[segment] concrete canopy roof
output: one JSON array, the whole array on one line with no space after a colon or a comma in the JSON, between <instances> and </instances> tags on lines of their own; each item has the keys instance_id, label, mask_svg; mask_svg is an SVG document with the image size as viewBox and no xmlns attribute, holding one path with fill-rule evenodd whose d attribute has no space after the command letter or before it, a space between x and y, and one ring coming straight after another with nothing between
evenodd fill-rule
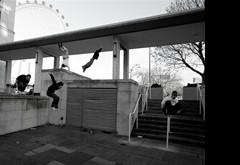
<instances>
[{"instance_id":1,"label":"concrete canopy roof","mask_svg":"<svg viewBox=\"0 0 240 165\"><path fill-rule=\"evenodd\" d=\"M123 22L102 26L80 30L63 33L36 38L13 42L0 45L0 60L14 60L35 58L36 47L43 49L46 54L50 56L59 56L60 54L57 43L62 42L69 50L69 54L72 55L77 54L92 53L101 46L103 47L103 51L113 51L113 36L117 36L126 47L130 49L160 46L172 44L190 43L191 42L205 41L205 8L198 8L187 11L160 15L139 19Z\"/></svg>"}]
</instances>

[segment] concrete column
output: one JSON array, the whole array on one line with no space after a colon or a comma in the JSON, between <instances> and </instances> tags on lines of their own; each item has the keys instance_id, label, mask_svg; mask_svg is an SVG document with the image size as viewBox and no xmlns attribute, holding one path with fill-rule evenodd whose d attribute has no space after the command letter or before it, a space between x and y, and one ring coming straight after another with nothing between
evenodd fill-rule
<instances>
[{"instance_id":1,"label":"concrete column","mask_svg":"<svg viewBox=\"0 0 240 165\"><path fill-rule=\"evenodd\" d=\"M7 62L6 60L6 64L5 79L5 84L10 84L11 82L11 76L12 64L12 60L8 60Z\"/></svg>"},{"instance_id":2,"label":"concrete column","mask_svg":"<svg viewBox=\"0 0 240 165\"><path fill-rule=\"evenodd\" d=\"M112 79L119 79L120 77L120 43L118 39L119 38L114 37L113 40L113 45L114 43L113 48L113 68Z\"/></svg>"},{"instance_id":3,"label":"concrete column","mask_svg":"<svg viewBox=\"0 0 240 165\"><path fill-rule=\"evenodd\" d=\"M123 73L123 78L125 79L129 79L129 50L127 49L125 50L124 51L124 62L123 66L124 64Z\"/></svg>"},{"instance_id":4,"label":"concrete column","mask_svg":"<svg viewBox=\"0 0 240 165\"><path fill-rule=\"evenodd\" d=\"M41 89L42 75L42 70L43 56L44 52L39 49L37 49L36 53L35 70L35 74L34 89L34 93L41 93Z\"/></svg>"},{"instance_id":5,"label":"concrete column","mask_svg":"<svg viewBox=\"0 0 240 165\"><path fill-rule=\"evenodd\" d=\"M54 69L58 69L60 65L60 56L55 56L54 59Z\"/></svg>"}]
</instances>

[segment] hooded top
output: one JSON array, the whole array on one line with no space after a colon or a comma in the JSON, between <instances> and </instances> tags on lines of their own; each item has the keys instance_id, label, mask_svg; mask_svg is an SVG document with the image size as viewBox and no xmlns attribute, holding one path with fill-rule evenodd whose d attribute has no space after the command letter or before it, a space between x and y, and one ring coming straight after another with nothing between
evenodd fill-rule
<instances>
[{"instance_id":1,"label":"hooded top","mask_svg":"<svg viewBox=\"0 0 240 165\"><path fill-rule=\"evenodd\" d=\"M97 60L99 56L99 52L101 52L102 48L101 48L97 50L96 50L93 56L94 57L92 58Z\"/></svg>"},{"instance_id":2,"label":"hooded top","mask_svg":"<svg viewBox=\"0 0 240 165\"><path fill-rule=\"evenodd\" d=\"M63 82L59 81L61 82L56 83L54 76L51 74L50 74L52 81L52 85L48 87L47 94L48 92L53 93L57 90L58 90L60 85L64 86L63 85Z\"/></svg>"},{"instance_id":3,"label":"hooded top","mask_svg":"<svg viewBox=\"0 0 240 165\"><path fill-rule=\"evenodd\" d=\"M22 75L18 76L16 80L18 81L16 82L22 82L22 83L27 85L29 83L30 79L28 81L26 77L29 76L31 79L31 75L29 74L27 75Z\"/></svg>"}]
</instances>

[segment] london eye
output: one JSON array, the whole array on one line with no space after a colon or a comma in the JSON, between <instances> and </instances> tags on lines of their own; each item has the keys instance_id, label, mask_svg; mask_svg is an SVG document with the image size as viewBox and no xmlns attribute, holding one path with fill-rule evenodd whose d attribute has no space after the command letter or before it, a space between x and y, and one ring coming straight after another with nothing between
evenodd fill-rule
<instances>
[{"instance_id":1,"label":"london eye","mask_svg":"<svg viewBox=\"0 0 240 165\"><path fill-rule=\"evenodd\" d=\"M52 4L48 4L44 1L31 0L22 1L24 0L17 0L15 15L14 28L15 35L14 36L14 41L18 41L28 39L36 38L54 34L61 33L68 31L69 24L66 21L65 16L61 13L59 9L55 9ZM16 77L21 74L29 74L34 75L35 70L34 65L34 59L25 59L23 60L16 60L12 62L12 73L11 82L15 81ZM34 77L32 77L30 83L33 83Z\"/></svg>"}]
</instances>

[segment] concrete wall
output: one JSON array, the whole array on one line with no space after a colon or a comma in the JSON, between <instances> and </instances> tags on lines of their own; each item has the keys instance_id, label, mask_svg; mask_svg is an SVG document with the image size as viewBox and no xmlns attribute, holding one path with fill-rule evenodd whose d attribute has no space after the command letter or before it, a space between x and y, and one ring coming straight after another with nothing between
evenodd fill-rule
<instances>
[{"instance_id":1,"label":"concrete wall","mask_svg":"<svg viewBox=\"0 0 240 165\"><path fill-rule=\"evenodd\" d=\"M128 134L129 127L128 125L129 121L128 117L129 115L133 110L137 99L139 94L139 90L138 83L132 80L81 80L83 81L78 81L68 82L67 87L89 88L116 88L117 90L117 111L116 130L117 134L127 136ZM65 99L67 94L68 93L65 93Z\"/></svg>"},{"instance_id":2,"label":"concrete wall","mask_svg":"<svg viewBox=\"0 0 240 165\"><path fill-rule=\"evenodd\" d=\"M0 92L5 92L5 69L6 71L5 67L6 65L4 61L0 61L0 78L1 76L0 81Z\"/></svg>"},{"instance_id":3,"label":"concrete wall","mask_svg":"<svg viewBox=\"0 0 240 165\"><path fill-rule=\"evenodd\" d=\"M151 99L157 99L162 100L164 96L163 89L162 87L153 87L155 88L151 88Z\"/></svg>"},{"instance_id":4,"label":"concrete wall","mask_svg":"<svg viewBox=\"0 0 240 165\"><path fill-rule=\"evenodd\" d=\"M183 87L183 100L199 100L199 93L197 89L197 87Z\"/></svg>"},{"instance_id":5,"label":"concrete wall","mask_svg":"<svg viewBox=\"0 0 240 165\"><path fill-rule=\"evenodd\" d=\"M0 95L0 135L16 131L33 127L44 124L48 122L54 124L64 124L66 121L67 92L67 87L95 88L117 88L117 103L116 130L117 134L127 136L129 129L129 115L133 110L139 95L139 87L137 82L132 80L90 80L92 79L64 70L60 69L42 70L42 89L41 96L13 95ZM63 81L64 85L62 89L56 91L56 93L60 98L59 106L59 110L53 111L50 107L52 100L46 94L47 89L52 83L49 73L53 74L57 82L59 81Z\"/></svg>"},{"instance_id":6,"label":"concrete wall","mask_svg":"<svg viewBox=\"0 0 240 165\"><path fill-rule=\"evenodd\" d=\"M57 111L53 111L51 108L52 98L49 97L49 111L48 118L49 122L53 124L64 124L66 121L66 105L67 97L66 99L67 82L71 82L74 80L90 80L90 78L82 76L73 72L62 69L51 69L47 70L42 70L42 79L41 96L46 96L48 97L46 94L46 92L48 88L52 83L51 77L50 77L49 73L52 73L55 78L56 82L62 81L64 84L63 88L62 88L54 93L60 97L59 106L59 110Z\"/></svg>"},{"instance_id":7,"label":"concrete wall","mask_svg":"<svg viewBox=\"0 0 240 165\"><path fill-rule=\"evenodd\" d=\"M53 69L47 70L42 71L42 89L41 96L16 95L4 94L0 94L0 135L1 135L21 130L41 125L48 123L57 124L61 124L65 123L66 111L66 86L67 82L70 82L74 80L80 80L85 79L89 80L90 78L85 77L72 72L61 69ZM62 89L55 92L60 98L59 106L61 110L57 111L53 111L50 107L52 100L46 94L47 89L52 83L49 73L52 73L57 81L63 81L65 84Z\"/></svg>"},{"instance_id":8,"label":"concrete wall","mask_svg":"<svg viewBox=\"0 0 240 165\"><path fill-rule=\"evenodd\" d=\"M37 96L15 95L0 95L0 135L1 135L21 130L37 126L42 125L48 122L48 113L49 99L46 97Z\"/></svg>"},{"instance_id":9,"label":"concrete wall","mask_svg":"<svg viewBox=\"0 0 240 165\"><path fill-rule=\"evenodd\" d=\"M116 123L117 129L117 134L122 135L128 136L129 128L129 115L132 111L133 112L135 105L139 95L139 88L137 82L128 80L130 81L124 80L126 81L120 82L118 84L118 91L117 110L117 125ZM135 121L136 117L137 114L131 119Z\"/></svg>"}]
</instances>

